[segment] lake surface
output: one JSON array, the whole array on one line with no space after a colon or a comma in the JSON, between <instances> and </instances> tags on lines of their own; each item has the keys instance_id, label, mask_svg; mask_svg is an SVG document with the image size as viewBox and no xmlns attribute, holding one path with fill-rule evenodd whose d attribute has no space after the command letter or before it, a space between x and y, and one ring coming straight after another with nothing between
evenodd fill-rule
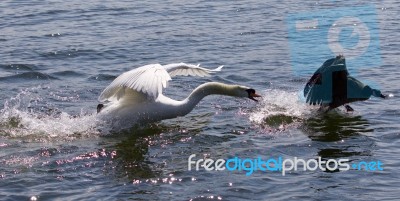
<instances>
[{"instance_id":1,"label":"lake surface","mask_svg":"<svg viewBox=\"0 0 400 201\"><path fill-rule=\"evenodd\" d=\"M398 53L400 49L400 2L392 0L369 2L375 6L381 65L363 69L355 75L359 79L371 81L385 93L395 95L386 101L374 98L364 102L351 104L355 112L348 113L342 108L326 114L319 114L316 107L307 106L302 99L302 90L310 75L296 75L292 67L299 63L308 63L291 58L292 48L288 34L288 14L337 8L350 8L364 5L363 1L258 1L236 2L200 0L188 2L175 0L169 1L120 2L104 1L6 1L0 1L0 105L0 200L290 200L398 200L400 196L400 161L400 131L398 95L400 75L398 67ZM175 77L164 92L172 98L183 99L197 86L208 81L213 81L250 86L264 97L258 103L247 99L217 96L206 97L188 116L112 133L105 132L95 115L98 94L118 75L133 68L152 63L168 64L180 62L199 64L210 69L224 64L224 69L210 77ZM188 171L188 157L196 153L195 159L212 159L272 157L312 159L347 159L351 162L376 161L383 163L383 170L371 171L351 169L347 171L336 170L290 171L284 176L278 171L256 171L248 177L245 171ZM315 55L314 62L321 63L334 55ZM304 42L315 43L315 38L309 37ZM309 67L314 71L318 65Z\"/></svg>"}]
</instances>

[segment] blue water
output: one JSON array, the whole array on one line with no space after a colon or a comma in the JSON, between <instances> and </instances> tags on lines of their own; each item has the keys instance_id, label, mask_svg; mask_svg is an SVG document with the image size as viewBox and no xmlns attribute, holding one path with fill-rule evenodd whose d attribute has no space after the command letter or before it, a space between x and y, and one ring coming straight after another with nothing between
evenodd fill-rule
<instances>
[{"instance_id":1,"label":"blue water","mask_svg":"<svg viewBox=\"0 0 400 201\"><path fill-rule=\"evenodd\" d=\"M351 105L356 112L346 113L342 108L327 114L318 114L315 107L307 106L301 99L301 91L309 76L295 76L292 66L306 61L291 60L288 34L287 17L290 13L363 5L363 1L259 1L235 2L199 0L190 2L178 1L115 2L107 1L7 1L0 1L0 90L0 200L227 200L398 200L400 196L399 155L399 113L398 94L400 74L398 68L398 53L400 49L399 24L400 2L392 0L369 2L376 7L380 45L381 65L358 72L357 77L371 82L393 97L387 100L373 99ZM208 96L187 116L115 133L104 132L107 125L98 124L95 115L98 94L118 75L133 68L152 63L166 64L181 62L197 64L211 68L224 65L223 71L207 78L179 77L171 81L165 94L181 100L197 86L209 80L252 87L264 97L260 102L230 97ZM245 172L213 171L188 171L188 157L194 153L199 158L227 158L235 156L254 158L271 156L333 159L348 158L352 162L380 160L384 165L384 171L293 171L284 176L277 172L257 172L245 177ZM315 54L315 60L322 62L331 56ZM310 45L315 40L309 38Z\"/></svg>"}]
</instances>

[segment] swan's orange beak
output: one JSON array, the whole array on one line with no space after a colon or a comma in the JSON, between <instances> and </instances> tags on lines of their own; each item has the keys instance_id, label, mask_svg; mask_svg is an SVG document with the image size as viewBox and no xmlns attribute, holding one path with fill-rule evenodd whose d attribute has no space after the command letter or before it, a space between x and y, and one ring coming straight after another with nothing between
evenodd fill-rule
<instances>
[{"instance_id":1,"label":"swan's orange beak","mask_svg":"<svg viewBox=\"0 0 400 201\"><path fill-rule=\"evenodd\" d=\"M249 96L249 98L255 101L259 101L253 97L262 97L256 93L250 93Z\"/></svg>"}]
</instances>

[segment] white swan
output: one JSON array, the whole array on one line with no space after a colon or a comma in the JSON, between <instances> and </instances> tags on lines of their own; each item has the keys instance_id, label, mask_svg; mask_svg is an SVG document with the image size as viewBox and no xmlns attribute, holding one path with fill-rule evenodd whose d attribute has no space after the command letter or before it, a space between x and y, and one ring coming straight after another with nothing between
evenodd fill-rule
<instances>
[{"instance_id":1,"label":"white swan","mask_svg":"<svg viewBox=\"0 0 400 201\"><path fill-rule=\"evenodd\" d=\"M244 86L223 84L224 83L211 82L200 85L186 98L180 101L169 98L162 94L162 90L167 87L167 83L172 77L180 75L189 76L209 76L210 73L216 72L221 70L223 66L211 70L194 65L182 63L172 64L167 65L153 64L143 66L124 73L117 77L101 94L98 99L102 103L97 106L98 115L104 117L111 118L114 120L123 120L135 123L144 123L158 121L186 115L194 108L201 99L208 95L215 94L239 97L246 97L251 99L257 101L254 97L260 97L253 89Z\"/></svg>"}]
</instances>

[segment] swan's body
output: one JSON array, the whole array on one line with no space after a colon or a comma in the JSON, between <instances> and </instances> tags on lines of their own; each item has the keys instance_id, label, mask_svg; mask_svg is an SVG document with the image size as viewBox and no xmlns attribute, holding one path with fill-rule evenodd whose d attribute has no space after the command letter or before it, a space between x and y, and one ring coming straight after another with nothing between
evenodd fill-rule
<instances>
[{"instance_id":1,"label":"swan's body","mask_svg":"<svg viewBox=\"0 0 400 201\"><path fill-rule=\"evenodd\" d=\"M258 96L253 89L247 87L235 85L230 85L214 82L205 83L196 88L188 97L180 101L172 99L163 95L162 90L167 86L167 82L174 76L181 75L188 75L207 76L213 72L220 71L222 67L212 70L207 69L194 65L181 63L177 64L171 64L163 66L159 64L153 64L140 67L124 73L118 77L103 91L99 97L99 102L105 102L105 104L99 104L98 109L99 116L110 118L124 124L128 122L133 123L144 123L157 121L165 119L169 119L188 114L197 104L201 99L208 95L215 94L232 96L253 98Z\"/></svg>"},{"instance_id":2,"label":"swan's body","mask_svg":"<svg viewBox=\"0 0 400 201\"><path fill-rule=\"evenodd\" d=\"M317 104L326 107L330 110L345 104L347 111L353 111L353 109L347 104L353 102L366 100L373 96L385 98L378 89L372 89L372 88L353 77L349 75L346 65L344 56L339 55L335 58L330 59L324 62L322 66L317 70L307 83L304 89L304 95L306 98L306 102L313 105Z\"/></svg>"}]
</instances>

